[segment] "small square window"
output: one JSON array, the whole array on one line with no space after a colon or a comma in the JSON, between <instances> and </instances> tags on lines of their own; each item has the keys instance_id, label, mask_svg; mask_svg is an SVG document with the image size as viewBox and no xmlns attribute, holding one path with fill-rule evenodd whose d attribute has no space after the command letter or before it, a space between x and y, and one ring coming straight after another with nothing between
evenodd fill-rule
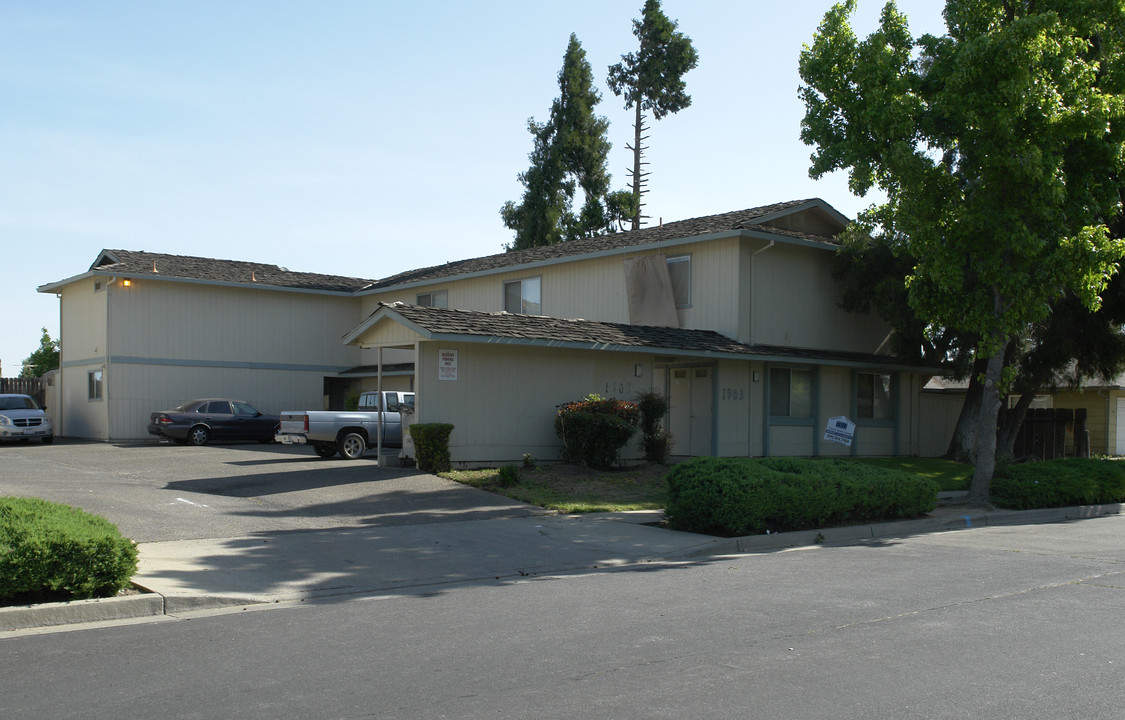
<instances>
[{"instance_id":1,"label":"small square window","mask_svg":"<svg viewBox=\"0 0 1125 720\"><path fill-rule=\"evenodd\" d=\"M542 314L541 293L541 282L539 277L504 283L504 311L515 314L523 314L538 315Z\"/></svg>"},{"instance_id":2,"label":"small square window","mask_svg":"<svg viewBox=\"0 0 1125 720\"><path fill-rule=\"evenodd\" d=\"M893 419L892 380L890 374L857 373L856 380L856 409L857 417L863 419Z\"/></svg>"},{"instance_id":3,"label":"small square window","mask_svg":"<svg viewBox=\"0 0 1125 720\"><path fill-rule=\"evenodd\" d=\"M812 418L813 403L812 398L812 370L806 369L772 368L770 372L770 415L777 417Z\"/></svg>"}]
</instances>

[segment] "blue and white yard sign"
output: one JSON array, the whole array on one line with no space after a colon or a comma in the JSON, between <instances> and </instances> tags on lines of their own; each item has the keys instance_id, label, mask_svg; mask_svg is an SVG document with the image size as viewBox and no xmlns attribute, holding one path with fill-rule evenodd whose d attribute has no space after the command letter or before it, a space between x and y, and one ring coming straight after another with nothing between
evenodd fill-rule
<instances>
[{"instance_id":1,"label":"blue and white yard sign","mask_svg":"<svg viewBox=\"0 0 1125 720\"><path fill-rule=\"evenodd\" d=\"M824 436L824 440L838 443L850 447L854 436L855 427L855 423L844 416L836 416L828 419L826 430Z\"/></svg>"}]
</instances>

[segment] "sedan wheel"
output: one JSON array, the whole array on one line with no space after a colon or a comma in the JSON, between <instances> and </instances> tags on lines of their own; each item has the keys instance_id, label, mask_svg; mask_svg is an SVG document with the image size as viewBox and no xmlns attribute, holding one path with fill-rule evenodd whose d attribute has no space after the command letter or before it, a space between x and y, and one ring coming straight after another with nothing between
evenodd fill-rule
<instances>
[{"instance_id":1,"label":"sedan wheel","mask_svg":"<svg viewBox=\"0 0 1125 720\"><path fill-rule=\"evenodd\" d=\"M341 455L344 459L354 460L362 457L366 449L366 442L361 434L353 432L342 435L338 442L338 448Z\"/></svg>"},{"instance_id":2,"label":"sedan wheel","mask_svg":"<svg viewBox=\"0 0 1125 720\"><path fill-rule=\"evenodd\" d=\"M210 438L209 430L203 426L195 426L188 432L188 440L192 445L201 446L206 445Z\"/></svg>"}]
</instances>

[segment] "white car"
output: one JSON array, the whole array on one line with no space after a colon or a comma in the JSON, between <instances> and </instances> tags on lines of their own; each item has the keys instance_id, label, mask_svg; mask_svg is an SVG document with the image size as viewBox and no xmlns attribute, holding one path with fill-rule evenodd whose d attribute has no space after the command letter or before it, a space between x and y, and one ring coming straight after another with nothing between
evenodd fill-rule
<instances>
[{"instance_id":1,"label":"white car","mask_svg":"<svg viewBox=\"0 0 1125 720\"><path fill-rule=\"evenodd\" d=\"M32 438L39 438L45 445L54 441L52 421L31 396L17 394L0 394L0 441L26 441Z\"/></svg>"}]
</instances>

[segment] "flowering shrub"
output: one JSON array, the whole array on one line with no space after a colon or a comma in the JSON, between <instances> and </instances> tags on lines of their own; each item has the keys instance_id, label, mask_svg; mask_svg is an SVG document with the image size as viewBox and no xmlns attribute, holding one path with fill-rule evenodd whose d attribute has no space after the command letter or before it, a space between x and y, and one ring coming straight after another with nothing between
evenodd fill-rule
<instances>
[{"instance_id":1,"label":"flowering shrub","mask_svg":"<svg viewBox=\"0 0 1125 720\"><path fill-rule=\"evenodd\" d=\"M612 398L604 399L597 395L591 394L579 401L567 403L559 408L554 422L556 433L563 442L562 455L564 460L584 463L593 468L607 468L616 461L620 450L635 433L640 416L638 406L634 403Z\"/></svg>"}]
</instances>

